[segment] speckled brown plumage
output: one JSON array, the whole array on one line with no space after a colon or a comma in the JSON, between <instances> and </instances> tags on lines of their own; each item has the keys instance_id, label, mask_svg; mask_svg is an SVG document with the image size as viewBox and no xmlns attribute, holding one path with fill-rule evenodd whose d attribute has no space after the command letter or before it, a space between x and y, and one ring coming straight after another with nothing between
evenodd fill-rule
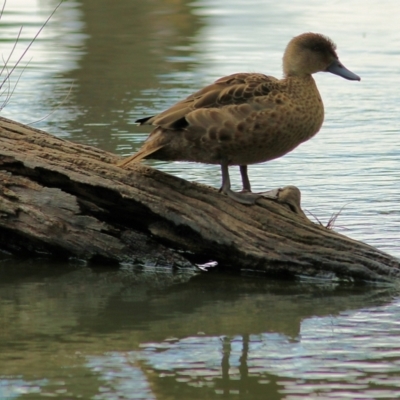
<instances>
[{"instance_id":1,"label":"speckled brown plumage","mask_svg":"<svg viewBox=\"0 0 400 400\"><path fill-rule=\"evenodd\" d=\"M352 80L360 80L358 76L349 71L339 62L333 42L320 34L308 33L296 37L288 44L283 59L284 78L280 80L273 77L257 73L239 73L224 77L177 103L167 110L155 116L138 120L139 123L153 125L155 128L139 151L135 154L122 161L119 165L123 167L146 158L170 161L190 161L221 165L223 177L222 191L239 202L251 204L258 198L247 193L231 194L227 165L241 165L244 191L251 191L247 175L247 165L271 160L282 156L313 136L319 131L324 119L324 111L323 104L312 74L319 71L328 71Z\"/></svg>"}]
</instances>

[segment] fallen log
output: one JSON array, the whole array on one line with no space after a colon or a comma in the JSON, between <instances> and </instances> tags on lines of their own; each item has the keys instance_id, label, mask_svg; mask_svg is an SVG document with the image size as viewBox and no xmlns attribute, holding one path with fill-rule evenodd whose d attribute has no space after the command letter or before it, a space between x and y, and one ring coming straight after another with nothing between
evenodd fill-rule
<instances>
[{"instance_id":1,"label":"fallen log","mask_svg":"<svg viewBox=\"0 0 400 400\"><path fill-rule=\"evenodd\" d=\"M114 165L120 157L96 148L71 142L4 118L0 118L0 249L16 254L43 254L65 258L71 257L90 261L115 263L134 262L168 265L189 265L193 260L202 261L214 260L226 268L257 271L284 277L302 276L335 279L390 282L400 275L399 260L370 246L346 237L309 220L301 210L300 193L297 188L288 187L276 192L276 199L263 199L253 206L247 206L234 202L213 188L183 180L143 165L135 165L125 170Z\"/></svg>"}]
</instances>

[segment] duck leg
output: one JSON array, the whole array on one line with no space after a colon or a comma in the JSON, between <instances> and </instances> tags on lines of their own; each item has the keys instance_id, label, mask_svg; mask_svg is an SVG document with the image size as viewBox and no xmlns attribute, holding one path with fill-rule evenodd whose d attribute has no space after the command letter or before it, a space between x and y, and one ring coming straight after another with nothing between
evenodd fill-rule
<instances>
[{"instance_id":1,"label":"duck leg","mask_svg":"<svg viewBox=\"0 0 400 400\"><path fill-rule=\"evenodd\" d=\"M258 199L262 198L277 199L280 189L276 189L264 192L258 193L251 193L251 187L247 172L247 165L240 165L240 171L242 178L243 189L242 192L235 192L231 190L230 175L229 177L228 163L225 161L221 162L222 182L222 186L220 192L224 193L230 198L242 204L250 205L254 205Z\"/></svg>"},{"instance_id":2,"label":"duck leg","mask_svg":"<svg viewBox=\"0 0 400 400\"><path fill-rule=\"evenodd\" d=\"M243 187L242 192L251 192L251 187L247 172L247 165L241 165L240 167L240 171L242 179L242 183ZM254 192L254 196L259 196L256 198L264 197L266 198L277 199L280 189L274 189L265 192L255 193Z\"/></svg>"},{"instance_id":3,"label":"duck leg","mask_svg":"<svg viewBox=\"0 0 400 400\"><path fill-rule=\"evenodd\" d=\"M251 187L247 172L247 165L240 165L240 172L242 179L242 183L243 187L242 192L251 192Z\"/></svg>"},{"instance_id":4,"label":"duck leg","mask_svg":"<svg viewBox=\"0 0 400 400\"><path fill-rule=\"evenodd\" d=\"M225 194L230 198L242 204L251 205L255 204L256 200L262 196L250 192L250 183L247 174L247 166L240 166L240 170L242 175L243 186L244 192L235 192L231 190L230 176L229 175L228 164L225 160L221 163L222 181L222 186L220 191Z\"/></svg>"}]
</instances>

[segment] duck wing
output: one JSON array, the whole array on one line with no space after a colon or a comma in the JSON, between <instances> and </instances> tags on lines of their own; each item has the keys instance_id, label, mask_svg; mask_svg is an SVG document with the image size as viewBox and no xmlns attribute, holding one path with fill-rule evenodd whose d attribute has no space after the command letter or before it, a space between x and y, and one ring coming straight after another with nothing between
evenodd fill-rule
<instances>
[{"instance_id":1,"label":"duck wing","mask_svg":"<svg viewBox=\"0 0 400 400\"><path fill-rule=\"evenodd\" d=\"M119 167L124 167L131 163L138 162L161 149L169 142L170 136L165 133L186 132L188 140L197 140L201 134L207 133L212 138L216 135L210 132L223 126L226 132L220 130L220 138L228 137L233 129L234 123L245 120L253 111L273 107L273 102L264 99L279 85L279 79L261 74L249 73L238 73L218 79L217 81L184 99L158 115L140 119L136 121L142 125L152 125L156 127L146 140L138 152L118 163ZM167 159L174 159L170 155Z\"/></svg>"},{"instance_id":2,"label":"duck wing","mask_svg":"<svg viewBox=\"0 0 400 400\"><path fill-rule=\"evenodd\" d=\"M277 79L273 77L262 74L254 73L238 73L221 78L183 100L177 103L165 111L155 116L143 118L136 121L141 124L153 125L170 130L179 130L185 128L188 124L186 118L191 112L202 109L220 109L232 105L238 105L251 102L256 98L262 96L267 96L276 86Z\"/></svg>"}]
</instances>

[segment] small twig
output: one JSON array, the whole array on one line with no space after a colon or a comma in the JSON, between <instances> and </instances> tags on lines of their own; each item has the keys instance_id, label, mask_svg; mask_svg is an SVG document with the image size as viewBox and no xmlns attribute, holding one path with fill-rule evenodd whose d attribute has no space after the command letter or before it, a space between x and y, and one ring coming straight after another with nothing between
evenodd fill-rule
<instances>
[{"instance_id":1,"label":"small twig","mask_svg":"<svg viewBox=\"0 0 400 400\"><path fill-rule=\"evenodd\" d=\"M346 203L346 204L342 206L342 207L337 213L333 213L328 221L329 222L325 225L320 221L318 217L308 210L304 210L309 214L317 221L319 225L323 226L328 229L333 230L334 227L337 219L342 212L345 207L351 203Z\"/></svg>"},{"instance_id":2,"label":"small twig","mask_svg":"<svg viewBox=\"0 0 400 400\"><path fill-rule=\"evenodd\" d=\"M309 214L317 221L319 225L324 226L324 225L319 219L319 218L310 211L308 210L304 210Z\"/></svg>"},{"instance_id":3,"label":"small twig","mask_svg":"<svg viewBox=\"0 0 400 400\"><path fill-rule=\"evenodd\" d=\"M5 8L6 4L6 0L4 0L3 6L0 13L0 21L1 19L3 16L3 15Z\"/></svg>"},{"instance_id":4,"label":"small twig","mask_svg":"<svg viewBox=\"0 0 400 400\"><path fill-rule=\"evenodd\" d=\"M72 83L69 90L67 94L61 102L49 113L43 117L37 120L26 124L27 126L32 125L40 122L46 119L57 111L61 106L68 98L72 91L72 90L74 83Z\"/></svg>"},{"instance_id":5,"label":"small twig","mask_svg":"<svg viewBox=\"0 0 400 400\"><path fill-rule=\"evenodd\" d=\"M6 99L0 107L0 111L4 108L5 104L11 90L11 86L9 81L6 83L8 83L7 88L8 86L8 91L5 87L3 91L3 82L0 86L0 90L2 90L0 93L0 97L1 99L6 92L7 92L6 97ZM4 64L3 71L5 67L7 70L6 64L4 58L3 59Z\"/></svg>"},{"instance_id":6,"label":"small twig","mask_svg":"<svg viewBox=\"0 0 400 400\"><path fill-rule=\"evenodd\" d=\"M2 71L5 69L6 69L6 62L3 56L2 55L3 65L4 63ZM0 90L2 90L3 89L3 85L1 84L0 86ZM1 93L0 92L0 96L2 96L4 94L5 90ZM1 76L1 71L0 74Z\"/></svg>"},{"instance_id":7,"label":"small twig","mask_svg":"<svg viewBox=\"0 0 400 400\"><path fill-rule=\"evenodd\" d=\"M16 81L11 91L11 85L9 81L8 84L8 92L6 98L0 107L0 111L5 107L6 107L10 100L21 78L23 73L29 64L31 60L28 61L28 62L23 68ZM1 97L4 92L0 94L0 98Z\"/></svg>"},{"instance_id":8,"label":"small twig","mask_svg":"<svg viewBox=\"0 0 400 400\"><path fill-rule=\"evenodd\" d=\"M12 68L7 73L5 77L0 85L0 88L9 80L11 75L22 60L32 45L44 28L63 2L65 0L61 0L59 4L55 8L40 28L36 34L25 49ZM1 75L6 68L11 56L14 51L22 32L22 27L21 27L17 37L17 39L9 56L5 65L2 70ZM1 15L2 15L4 10L6 1L5 1L2 8ZM15 88L11 91L14 92ZM7 102L10 100L8 98Z\"/></svg>"},{"instance_id":9,"label":"small twig","mask_svg":"<svg viewBox=\"0 0 400 400\"><path fill-rule=\"evenodd\" d=\"M7 59L4 63L4 65L0 73L0 77L3 74L4 70L8 69L8 64L12 55L14 52L18 43L19 39L20 39L23 27L21 27L18 33L17 37L15 41L12 49ZM11 74L11 72L9 72L6 76L6 77L0 85L1 88L6 82L9 78Z\"/></svg>"},{"instance_id":10,"label":"small twig","mask_svg":"<svg viewBox=\"0 0 400 400\"><path fill-rule=\"evenodd\" d=\"M332 215L328 222L326 226L327 229L331 229L331 231L334 227L337 219L342 212L343 210L349 203L343 205L341 209L336 213L332 214Z\"/></svg>"}]
</instances>

